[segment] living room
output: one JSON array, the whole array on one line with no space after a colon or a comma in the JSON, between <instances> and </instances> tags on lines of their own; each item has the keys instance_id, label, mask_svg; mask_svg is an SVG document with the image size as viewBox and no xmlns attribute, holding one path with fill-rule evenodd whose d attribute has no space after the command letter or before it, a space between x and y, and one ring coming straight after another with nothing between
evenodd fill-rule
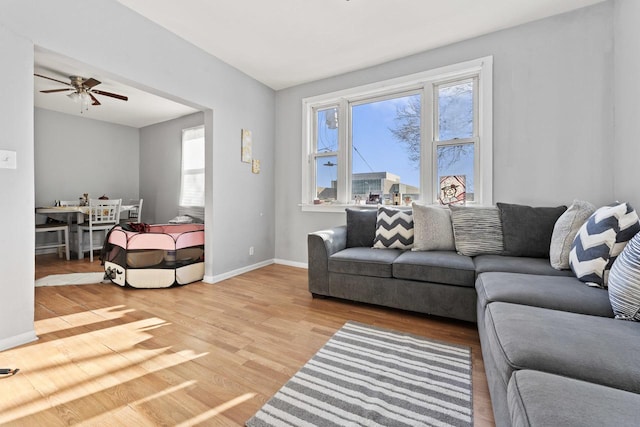
<instances>
[{"instance_id":1,"label":"living room","mask_svg":"<svg viewBox=\"0 0 640 427\"><path fill-rule=\"evenodd\" d=\"M13 347L34 340L34 267L33 263L34 155L33 65L36 46L76 59L130 81L142 83L160 93L200 106L208 129L207 152L206 249L205 278L214 283L272 262L303 268L307 264L307 233L344 223L344 213L301 211L302 99L412 74L488 56L493 56L493 203L501 201L539 206L558 206L579 198L600 206L618 200L640 205L635 188L639 173L633 164L639 150L634 138L638 129L638 88L635 83L640 67L638 48L640 11L635 0L613 0L487 34L367 68L279 90L273 90L114 1L4 2L0 19L0 50L3 54L1 118L3 137L0 149L17 151L18 169L2 171L2 198L8 201L1 215L8 227L0 262L5 275L0 288L7 297L0 304L0 349ZM253 130L255 158L261 159L261 174L252 174L247 164L239 161L240 128ZM257 248L254 256L247 253L250 246Z\"/></svg>"}]
</instances>

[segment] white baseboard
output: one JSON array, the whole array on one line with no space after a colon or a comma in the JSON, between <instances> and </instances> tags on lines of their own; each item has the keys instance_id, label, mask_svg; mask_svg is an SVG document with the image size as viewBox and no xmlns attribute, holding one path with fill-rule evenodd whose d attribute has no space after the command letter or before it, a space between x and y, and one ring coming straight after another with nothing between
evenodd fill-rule
<instances>
[{"instance_id":1,"label":"white baseboard","mask_svg":"<svg viewBox=\"0 0 640 427\"><path fill-rule=\"evenodd\" d=\"M309 264L280 259L270 259L262 262L237 269L224 273L218 275L210 276L205 275L202 280L203 282L213 284L239 275L251 271L273 264L279 264L294 267L307 269Z\"/></svg>"},{"instance_id":2,"label":"white baseboard","mask_svg":"<svg viewBox=\"0 0 640 427\"><path fill-rule=\"evenodd\" d=\"M236 276L250 271L270 265L274 263L274 259L270 259L265 261L244 267L237 269L224 273L218 275L210 276L205 275L202 281L211 284L219 282Z\"/></svg>"},{"instance_id":3,"label":"white baseboard","mask_svg":"<svg viewBox=\"0 0 640 427\"><path fill-rule=\"evenodd\" d=\"M25 344L38 340L35 330L33 330L28 332L7 338L0 340L0 351L2 351Z\"/></svg>"},{"instance_id":4,"label":"white baseboard","mask_svg":"<svg viewBox=\"0 0 640 427\"><path fill-rule=\"evenodd\" d=\"M288 266L306 269L308 269L308 263L297 262L288 260L280 259L274 259L274 263Z\"/></svg>"}]
</instances>

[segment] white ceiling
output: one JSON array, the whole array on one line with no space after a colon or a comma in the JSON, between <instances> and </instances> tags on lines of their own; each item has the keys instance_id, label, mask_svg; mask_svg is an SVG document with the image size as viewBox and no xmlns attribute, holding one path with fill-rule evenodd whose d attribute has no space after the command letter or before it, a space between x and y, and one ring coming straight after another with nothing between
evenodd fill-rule
<instances>
[{"instance_id":1,"label":"white ceiling","mask_svg":"<svg viewBox=\"0 0 640 427\"><path fill-rule=\"evenodd\" d=\"M121 3L188 41L276 90L360 69L499 30L607 0L180 0L117 0ZM60 83L35 77L34 103L38 107L139 128L192 113L196 110L116 81L103 72L90 66L47 51L37 50L35 57L35 72L63 81L73 74L102 81L96 89L128 96L130 100L124 101L97 95L102 105L92 106L81 114L79 105L68 99L65 92L42 94L40 90L64 88Z\"/></svg>"},{"instance_id":2,"label":"white ceiling","mask_svg":"<svg viewBox=\"0 0 640 427\"><path fill-rule=\"evenodd\" d=\"M196 112L193 108L186 106L115 81L102 72L75 60L47 51L39 49L35 50L34 68L35 73L63 81L69 81L69 77L73 75L89 78L93 78L101 82L95 89L127 96L129 101L124 101L101 95L94 95L102 105L96 106L89 106L89 110L81 112L80 106L66 96L74 91L43 94L40 90L61 89L66 85L46 79L34 76L34 103L36 107L52 110L68 114L139 128L179 117Z\"/></svg>"},{"instance_id":3,"label":"white ceiling","mask_svg":"<svg viewBox=\"0 0 640 427\"><path fill-rule=\"evenodd\" d=\"M542 18L600 2L605 0L180 0L117 0L121 3L276 90L363 68Z\"/></svg>"}]
</instances>

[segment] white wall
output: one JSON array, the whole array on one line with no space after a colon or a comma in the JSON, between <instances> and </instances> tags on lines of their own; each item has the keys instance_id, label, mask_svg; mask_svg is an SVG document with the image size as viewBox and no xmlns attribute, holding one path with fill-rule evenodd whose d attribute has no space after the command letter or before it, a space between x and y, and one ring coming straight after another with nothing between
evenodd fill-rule
<instances>
[{"instance_id":1,"label":"white wall","mask_svg":"<svg viewBox=\"0 0 640 427\"><path fill-rule=\"evenodd\" d=\"M181 167L181 147L182 129L204 125L204 113L196 113L187 116L145 127L140 129L140 193L144 199L143 206L143 221L147 223L166 223L171 219L178 215L178 207L180 191Z\"/></svg>"},{"instance_id":2,"label":"white wall","mask_svg":"<svg viewBox=\"0 0 640 427\"><path fill-rule=\"evenodd\" d=\"M139 132L137 128L129 127L42 109L36 107L34 118L35 170L35 206L51 206L55 200L76 200L87 191L92 199L104 195L112 199L121 198L125 204L131 199L137 199L139 195Z\"/></svg>"},{"instance_id":3,"label":"white wall","mask_svg":"<svg viewBox=\"0 0 640 427\"><path fill-rule=\"evenodd\" d=\"M635 209L640 209L640 169L637 164L640 157L640 40L640 2L636 0L618 0L615 4L614 26L615 50L615 146L612 165L610 169L614 175L614 190L617 199L629 201Z\"/></svg>"},{"instance_id":4,"label":"white wall","mask_svg":"<svg viewBox=\"0 0 640 427\"><path fill-rule=\"evenodd\" d=\"M494 57L494 129L494 203L500 201L538 205L569 204L575 197L597 204L613 201L613 175L609 167L612 158L613 124L613 30L612 25L613 3L602 4L494 33L363 70L280 91L276 94L276 219L276 258L306 263L306 233L345 222L345 214L301 212L299 208L301 189L301 102L302 98L401 76L489 55Z\"/></svg>"},{"instance_id":5,"label":"white wall","mask_svg":"<svg viewBox=\"0 0 640 427\"><path fill-rule=\"evenodd\" d=\"M254 256L256 262L274 257L274 177L274 93L271 89L188 43L114 1L108 0L58 0L54 2L31 0L5 0L0 5L0 53L3 59L0 69L0 148L13 147L18 153L19 169L15 171L0 171L2 199L15 202L0 211L1 223L13 225L5 233L6 243L0 251L0 268L3 273L0 289L11 298L3 298L0 304L0 345L33 330L34 182L33 159L33 49L36 45L90 65L125 83L208 111L205 120L213 134L207 136L208 200L212 205L207 207L205 275L212 277L244 267L253 262L245 255L249 244L259 239L265 249ZM252 175L249 165L240 162L240 132L242 128L253 129L255 154L262 162L262 174Z\"/></svg>"}]
</instances>

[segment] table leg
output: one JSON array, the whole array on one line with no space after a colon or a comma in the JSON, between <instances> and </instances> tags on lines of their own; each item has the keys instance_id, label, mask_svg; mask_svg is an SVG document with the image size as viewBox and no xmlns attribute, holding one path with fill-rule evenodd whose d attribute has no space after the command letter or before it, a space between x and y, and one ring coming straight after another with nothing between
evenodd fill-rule
<instances>
[{"instance_id":1,"label":"table leg","mask_svg":"<svg viewBox=\"0 0 640 427\"><path fill-rule=\"evenodd\" d=\"M78 259L81 260L84 258L83 246L82 245L82 235L83 235L82 231L78 226L77 230L77 234L78 254Z\"/></svg>"}]
</instances>

